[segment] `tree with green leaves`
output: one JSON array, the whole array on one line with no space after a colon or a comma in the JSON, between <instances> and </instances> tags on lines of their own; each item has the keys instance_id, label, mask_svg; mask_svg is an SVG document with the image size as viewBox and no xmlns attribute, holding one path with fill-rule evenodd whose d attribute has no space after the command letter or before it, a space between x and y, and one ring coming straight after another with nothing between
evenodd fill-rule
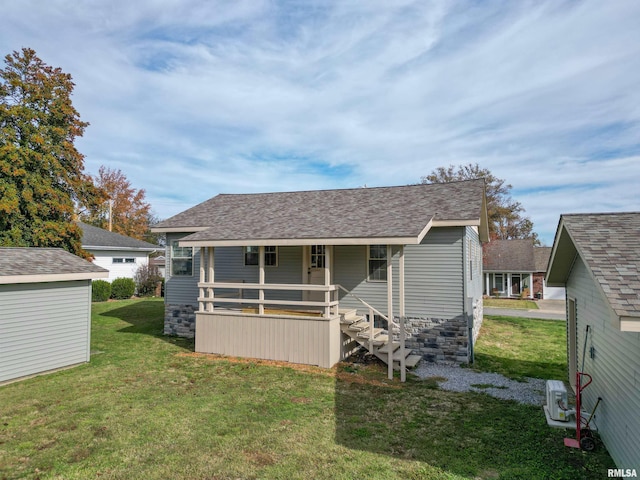
<instances>
[{"instance_id":1,"label":"tree with green leaves","mask_svg":"<svg viewBox=\"0 0 640 480\"><path fill-rule=\"evenodd\" d=\"M485 179L488 216L489 220L489 231L491 239L520 239L529 238L533 239L535 244L540 244L538 236L533 230L533 222L527 217L523 216L525 209L519 202L513 200L510 195L512 185L506 184L505 180L497 178L487 169L480 168L478 164L471 164L466 165L439 167L426 176L421 177L422 183L444 183L456 181L479 179Z\"/></svg>"},{"instance_id":2,"label":"tree with green leaves","mask_svg":"<svg viewBox=\"0 0 640 480\"><path fill-rule=\"evenodd\" d=\"M76 203L95 205L104 201L102 192L95 187L90 176L84 173L84 156L74 147L75 138L81 137L88 123L82 121L71 100L74 84L70 75L45 64L32 49L24 48L5 57L5 67L0 70L0 246L60 247L70 252L85 257L89 255L81 249L82 232L74 221Z\"/></svg>"}]
</instances>

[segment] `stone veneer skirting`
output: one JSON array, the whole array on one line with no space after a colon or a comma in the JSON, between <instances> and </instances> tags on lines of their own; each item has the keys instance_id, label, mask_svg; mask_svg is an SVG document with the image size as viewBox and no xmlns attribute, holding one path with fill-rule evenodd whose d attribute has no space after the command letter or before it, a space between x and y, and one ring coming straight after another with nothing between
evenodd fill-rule
<instances>
[{"instance_id":1,"label":"stone veneer skirting","mask_svg":"<svg viewBox=\"0 0 640 480\"><path fill-rule=\"evenodd\" d=\"M188 338L195 338L195 333L196 308L192 305L177 305L165 304L165 311L164 334Z\"/></svg>"},{"instance_id":2,"label":"stone veneer skirting","mask_svg":"<svg viewBox=\"0 0 640 480\"><path fill-rule=\"evenodd\" d=\"M463 316L452 319L406 317L406 329L408 336L405 344L407 348L412 349L415 354L421 354L425 361L438 362L448 361L446 362L469 363L469 343L467 319Z\"/></svg>"}]
</instances>

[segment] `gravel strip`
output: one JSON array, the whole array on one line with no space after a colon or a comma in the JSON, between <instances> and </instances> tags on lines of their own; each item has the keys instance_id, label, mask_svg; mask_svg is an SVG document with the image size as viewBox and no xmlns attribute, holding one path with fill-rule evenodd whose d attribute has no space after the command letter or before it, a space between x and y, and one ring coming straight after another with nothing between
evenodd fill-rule
<instances>
[{"instance_id":1,"label":"gravel strip","mask_svg":"<svg viewBox=\"0 0 640 480\"><path fill-rule=\"evenodd\" d=\"M520 382L507 378L502 375L495 373L477 372L467 368L461 368L457 364L441 363L429 363L422 361L412 372L421 378L438 377L446 378L446 381L438 381L438 385L443 389L458 392L466 392L471 391L485 393L497 398L507 400L514 400L520 403L541 406L544 402L545 389L546 381L542 379L526 378L526 382ZM471 385L493 385L488 388L479 388Z\"/></svg>"}]
</instances>

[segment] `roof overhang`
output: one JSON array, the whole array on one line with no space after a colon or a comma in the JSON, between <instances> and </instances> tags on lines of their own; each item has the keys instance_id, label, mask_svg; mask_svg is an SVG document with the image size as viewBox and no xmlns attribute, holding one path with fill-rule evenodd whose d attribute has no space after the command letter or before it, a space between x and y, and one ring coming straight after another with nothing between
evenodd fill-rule
<instances>
[{"instance_id":1,"label":"roof overhang","mask_svg":"<svg viewBox=\"0 0 640 480\"><path fill-rule=\"evenodd\" d=\"M159 246L155 248L151 247L128 247L106 246L82 245L82 248L86 250L91 250L114 251L126 251L137 252L135 251L144 252L153 252L159 250L163 250L164 248Z\"/></svg>"},{"instance_id":2,"label":"roof overhang","mask_svg":"<svg viewBox=\"0 0 640 480\"><path fill-rule=\"evenodd\" d=\"M108 278L110 272L106 270L103 272L87 272L77 273L55 274L20 275L0 276L0 284L15 284L38 283L44 283L68 281L83 280L91 280L101 278Z\"/></svg>"},{"instance_id":3,"label":"roof overhang","mask_svg":"<svg viewBox=\"0 0 640 480\"><path fill-rule=\"evenodd\" d=\"M419 236L417 237L392 237L376 238L372 237L360 238L298 238L262 239L258 238L238 240L234 239L228 240L194 240L182 239L178 241L180 246L202 247L243 246L293 246L316 245L366 245L375 244L406 245L419 244L421 240Z\"/></svg>"},{"instance_id":4,"label":"roof overhang","mask_svg":"<svg viewBox=\"0 0 640 480\"><path fill-rule=\"evenodd\" d=\"M577 257L578 253L577 249L569 233L565 227L561 218L557 231L549 261L545 278L547 286L554 287L564 287Z\"/></svg>"}]
</instances>

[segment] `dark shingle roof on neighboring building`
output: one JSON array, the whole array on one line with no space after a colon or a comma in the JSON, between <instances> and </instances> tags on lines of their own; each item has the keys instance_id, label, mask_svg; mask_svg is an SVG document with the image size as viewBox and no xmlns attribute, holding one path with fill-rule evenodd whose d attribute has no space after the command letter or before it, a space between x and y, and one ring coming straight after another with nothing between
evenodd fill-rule
<instances>
[{"instance_id":1,"label":"dark shingle roof on neighboring building","mask_svg":"<svg viewBox=\"0 0 640 480\"><path fill-rule=\"evenodd\" d=\"M66 280L75 280L99 278L107 278L108 270L95 265L60 248L44 248L0 247L0 284L20 283L43 282Z\"/></svg>"},{"instance_id":2,"label":"dark shingle roof on neighboring building","mask_svg":"<svg viewBox=\"0 0 640 480\"><path fill-rule=\"evenodd\" d=\"M511 240L494 240L488 243L483 246L483 268L485 271L498 272L532 272L537 271L534 255L534 249L533 240L529 239L513 239Z\"/></svg>"},{"instance_id":3,"label":"dark shingle roof on neighboring building","mask_svg":"<svg viewBox=\"0 0 640 480\"><path fill-rule=\"evenodd\" d=\"M551 253L552 247L534 247L534 254L535 272L546 272Z\"/></svg>"},{"instance_id":4,"label":"dark shingle roof on neighboring building","mask_svg":"<svg viewBox=\"0 0 640 480\"><path fill-rule=\"evenodd\" d=\"M173 231L198 232L189 236L187 240L200 241L264 240L273 239L325 239L418 237L431 222L449 222L480 225L481 233L486 229L486 212L483 180L439 184L425 184L396 187L385 187L255 194L221 194L160 223L153 229L157 231Z\"/></svg>"},{"instance_id":5,"label":"dark shingle roof on neighboring building","mask_svg":"<svg viewBox=\"0 0 640 480\"><path fill-rule=\"evenodd\" d=\"M133 238L80 222L78 224L82 230L83 234L82 239L82 247L86 249L97 249L100 247L106 247L110 249L123 249L149 251L157 250L162 247Z\"/></svg>"},{"instance_id":6,"label":"dark shingle roof on neighboring building","mask_svg":"<svg viewBox=\"0 0 640 480\"><path fill-rule=\"evenodd\" d=\"M556 235L551 269L548 275L548 284L565 282L572 266L571 252L577 252L585 263L602 290L612 308L619 317L640 317L640 212L624 213L576 214L562 215Z\"/></svg>"}]
</instances>

